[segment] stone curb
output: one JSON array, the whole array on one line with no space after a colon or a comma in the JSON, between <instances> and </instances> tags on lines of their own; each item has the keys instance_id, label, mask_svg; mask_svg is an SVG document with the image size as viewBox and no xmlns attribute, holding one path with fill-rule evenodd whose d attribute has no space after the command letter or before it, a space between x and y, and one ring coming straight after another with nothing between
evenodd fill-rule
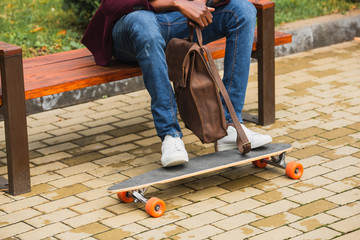
<instances>
[{"instance_id":1,"label":"stone curb","mask_svg":"<svg viewBox=\"0 0 360 240\"><path fill-rule=\"evenodd\" d=\"M283 56L329 45L351 40L355 37L360 35L360 10L354 10L345 15L337 14L299 21L285 24L277 28L277 30L287 32L292 34L292 43L276 47L276 56ZM82 89L53 95L30 100L26 101L27 113L33 113L69 106L108 96L112 96L140 90L144 88L142 77L136 77ZM220 59L218 66L222 65Z\"/></svg>"}]
</instances>

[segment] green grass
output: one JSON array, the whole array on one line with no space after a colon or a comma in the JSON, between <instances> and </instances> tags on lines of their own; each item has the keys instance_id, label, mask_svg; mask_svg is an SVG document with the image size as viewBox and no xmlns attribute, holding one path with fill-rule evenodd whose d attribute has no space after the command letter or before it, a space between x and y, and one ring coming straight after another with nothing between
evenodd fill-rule
<instances>
[{"instance_id":1,"label":"green grass","mask_svg":"<svg viewBox=\"0 0 360 240\"><path fill-rule=\"evenodd\" d=\"M2 0L0 3L0 40L9 43L23 47L24 57L29 57L74 49L81 48L80 40L83 33L83 29L79 29L74 23L76 22L76 17L73 12L62 10L62 0ZM285 22L289 22L333 13L344 13L347 11L360 6L359 1L343 0L274 0L276 4L276 24L278 25Z\"/></svg>"},{"instance_id":2,"label":"green grass","mask_svg":"<svg viewBox=\"0 0 360 240\"><path fill-rule=\"evenodd\" d=\"M0 41L9 43L23 47L24 57L28 57L69 50L82 47L79 40L83 34L70 24L74 21L74 15L70 12L64 12L61 7L62 0L3 0L0 3Z\"/></svg>"},{"instance_id":3,"label":"green grass","mask_svg":"<svg viewBox=\"0 0 360 240\"><path fill-rule=\"evenodd\" d=\"M291 22L302 19L306 19L324 15L328 15L334 13L345 13L349 10L354 9L360 6L359 1L355 0L293 0L274 0L276 5L275 9L276 19L275 21L277 26L282 23Z\"/></svg>"}]
</instances>

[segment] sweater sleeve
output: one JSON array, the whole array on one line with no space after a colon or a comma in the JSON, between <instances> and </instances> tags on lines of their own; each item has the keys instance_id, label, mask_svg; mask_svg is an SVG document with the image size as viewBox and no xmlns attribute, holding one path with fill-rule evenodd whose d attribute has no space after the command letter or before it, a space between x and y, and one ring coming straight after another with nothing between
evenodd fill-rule
<instances>
[{"instance_id":1,"label":"sweater sleeve","mask_svg":"<svg viewBox=\"0 0 360 240\"><path fill-rule=\"evenodd\" d=\"M148 0L103 0L100 6L101 11L103 12L105 16L121 16L130 12L138 10L149 10L152 8L151 7Z\"/></svg>"}]
</instances>

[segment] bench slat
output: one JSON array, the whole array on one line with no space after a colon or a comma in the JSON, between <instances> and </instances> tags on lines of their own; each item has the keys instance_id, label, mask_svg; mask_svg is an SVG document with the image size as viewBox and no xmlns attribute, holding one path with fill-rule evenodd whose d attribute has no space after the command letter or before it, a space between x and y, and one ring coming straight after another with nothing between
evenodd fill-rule
<instances>
[{"instance_id":1,"label":"bench slat","mask_svg":"<svg viewBox=\"0 0 360 240\"><path fill-rule=\"evenodd\" d=\"M27 58L23 60L24 64L24 69L27 68L31 68L43 65L47 65L57 63L64 61L68 61L71 60L84 58L88 57L92 57L92 55L88 49L84 48L80 49L72 50L69 51L56 53L47 55L39 56L31 58ZM93 60L93 64L95 65L95 63Z\"/></svg>"}]
</instances>

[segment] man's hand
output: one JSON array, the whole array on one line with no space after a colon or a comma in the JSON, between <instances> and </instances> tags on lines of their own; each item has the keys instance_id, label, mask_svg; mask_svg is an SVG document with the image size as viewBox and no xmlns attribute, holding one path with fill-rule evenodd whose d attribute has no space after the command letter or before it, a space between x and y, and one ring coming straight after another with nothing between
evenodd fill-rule
<instances>
[{"instance_id":1,"label":"man's hand","mask_svg":"<svg viewBox=\"0 0 360 240\"><path fill-rule=\"evenodd\" d=\"M207 26L212 23L212 16L211 12L215 11L215 9L211 7L207 7L206 4L207 0L149 0L151 5L160 11L178 11L181 13L193 23L198 24L201 28L205 28ZM219 0L214 0L214 3L221 1Z\"/></svg>"},{"instance_id":2,"label":"man's hand","mask_svg":"<svg viewBox=\"0 0 360 240\"><path fill-rule=\"evenodd\" d=\"M208 26L208 25L212 23L212 19L213 17L211 13L216 9L209 7L205 6L204 0L197 0L193 1L185 0L175 0L175 6L178 11L191 21L197 24L202 28L204 28Z\"/></svg>"}]
</instances>

